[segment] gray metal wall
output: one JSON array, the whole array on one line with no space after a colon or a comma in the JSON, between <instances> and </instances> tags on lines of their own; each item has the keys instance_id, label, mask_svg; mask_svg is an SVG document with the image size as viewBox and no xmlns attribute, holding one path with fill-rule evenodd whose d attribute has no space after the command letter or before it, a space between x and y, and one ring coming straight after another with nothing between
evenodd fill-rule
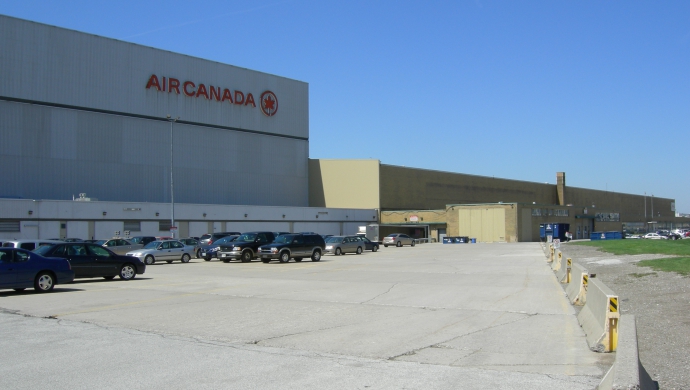
<instances>
[{"instance_id":1,"label":"gray metal wall","mask_svg":"<svg viewBox=\"0 0 690 390\"><path fill-rule=\"evenodd\" d=\"M68 199L81 192L101 200L165 202L170 200L170 125L165 118L168 114L181 119L174 125L175 173L175 202L192 203L306 206L308 195L308 87L306 83L174 53L4 16L0 16L0 161L0 196L45 199ZM222 88L254 95L255 107L145 88L152 74ZM267 89L278 97L278 110L274 116L263 115L259 96Z\"/></svg>"}]
</instances>

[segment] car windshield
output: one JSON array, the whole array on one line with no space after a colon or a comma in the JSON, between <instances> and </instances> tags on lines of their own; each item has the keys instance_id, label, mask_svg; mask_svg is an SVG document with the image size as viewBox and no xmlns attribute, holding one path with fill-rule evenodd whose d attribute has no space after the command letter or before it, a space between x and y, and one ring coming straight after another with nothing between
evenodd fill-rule
<instances>
[{"instance_id":1,"label":"car windshield","mask_svg":"<svg viewBox=\"0 0 690 390\"><path fill-rule=\"evenodd\" d=\"M289 235L285 234L287 235L280 235L272 242L274 243L281 244L285 244L293 242L291 241L297 236L293 235Z\"/></svg>"},{"instance_id":2,"label":"car windshield","mask_svg":"<svg viewBox=\"0 0 690 390\"><path fill-rule=\"evenodd\" d=\"M213 242L213 244L222 244L234 241L239 236L226 236Z\"/></svg>"},{"instance_id":3,"label":"car windshield","mask_svg":"<svg viewBox=\"0 0 690 390\"><path fill-rule=\"evenodd\" d=\"M339 236L331 236L326 239L326 242L333 243L337 243L342 241L343 237Z\"/></svg>"},{"instance_id":4,"label":"car windshield","mask_svg":"<svg viewBox=\"0 0 690 390\"><path fill-rule=\"evenodd\" d=\"M42 256L45 256L48 252L54 245L42 245L32 251L35 253L37 253Z\"/></svg>"},{"instance_id":5,"label":"car windshield","mask_svg":"<svg viewBox=\"0 0 690 390\"><path fill-rule=\"evenodd\" d=\"M386 237L396 237L399 235L397 234L391 234Z\"/></svg>"},{"instance_id":6,"label":"car windshield","mask_svg":"<svg viewBox=\"0 0 690 390\"><path fill-rule=\"evenodd\" d=\"M156 249L158 245L161 242L157 241L152 241L144 246L144 249Z\"/></svg>"},{"instance_id":7,"label":"car windshield","mask_svg":"<svg viewBox=\"0 0 690 390\"><path fill-rule=\"evenodd\" d=\"M237 241L248 242L254 242L257 236L257 234L255 233L248 233L240 235L237 239Z\"/></svg>"}]
</instances>

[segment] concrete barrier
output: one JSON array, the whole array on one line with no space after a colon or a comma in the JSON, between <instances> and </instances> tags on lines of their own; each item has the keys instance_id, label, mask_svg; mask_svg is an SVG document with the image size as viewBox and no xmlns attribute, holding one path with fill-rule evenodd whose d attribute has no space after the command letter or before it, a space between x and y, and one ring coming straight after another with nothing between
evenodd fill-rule
<instances>
[{"instance_id":1,"label":"concrete barrier","mask_svg":"<svg viewBox=\"0 0 690 390\"><path fill-rule=\"evenodd\" d=\"M563 257L562 252L558 249L556 249L554 259L551 266L553 271L558 271L562 268L564 264L561 262L563 261Z\"/></svg>"},{"instance_id":2,"label":"concrete barrier","mask_svg":"<svg viewBox=\"0 0 690 390\"><path fill-rule=\"evenodd\" d=\"M570 258L565 259L562 255L557 262L561 263L560 268L556 271L556 275L557 279L560 283L568 283L570 274L570 268L572 263L572 259Z\"/></svg>"},{"instance_id":3,"label":"concrete barrier","mask_svg":"<svg viewBox=\"0 0 690 390\"><path fill-rule=\"evenodd\" d=\"M549 247L548 262L553 262L555 255L555 249L553 245L554 244L549 244L548 249Z\"/></svg>"},{"instance_id":4,"label":"concrete barrier","mask_svg":"<svg viewBox=\"0 0 690 390\"><path fill-rule=\"evenodd\" d=\"M585 333L590 349L596 352L612 352L616 350L618 337L618 321L619 317L618 296L609 288L601 282L594 278L589 278L588 282L586 303L578 315L578 320Z\"/></svg>"},{"instance_id":5,"label":"concrete barrier","mask_svg":"<svg viewBox=\"0 0 690 390\"><path fill-rule=\"evenodd\" d=\"M586 302L587 288L589 276L588 271L582 266L576 263L572 263L570 273L570 279L568 285L566 288L566 293L571 303L577 305L584 305Z\"/></svg>"},{"instance_id":6,"label":"concrete barrier","mask_svg":"<svg viewBox=\"0 0 690 390\"><path fill-rule=\"evenodd\" d=\"M638 349L635 317L631 315L620 316L619 327L618 346L616 353L615 362L602 380L598 387L599 390L626 390L630 389L653 390L658 389L658 384L653 381L639 360L639 353Z\"/></svg>"}]
</instances>

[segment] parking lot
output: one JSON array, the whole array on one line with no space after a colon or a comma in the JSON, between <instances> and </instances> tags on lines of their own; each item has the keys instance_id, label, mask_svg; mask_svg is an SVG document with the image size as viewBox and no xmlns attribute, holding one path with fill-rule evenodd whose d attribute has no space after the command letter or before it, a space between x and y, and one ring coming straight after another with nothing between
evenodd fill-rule
<instances>
[{"instance_id":1,"label":"parking lot","mask_svg":"<svg viewBox=\"0 0 690 390\"><path fill-rule=\"evenodd\" d=\"M58 285L52 294L0 290L0 347L5 357L0 368L0 388L34 388L48 384L54 388L357 388L389 388L594 389L613 361L613 355L590 352L575 315L537 243L510 244L428 244L400 248L390 247L360 255L324 256L320 262L226 263L193 259L190 263L154 264L132 281L81 279L70 285Z\"/></svg>"}]
</instances>

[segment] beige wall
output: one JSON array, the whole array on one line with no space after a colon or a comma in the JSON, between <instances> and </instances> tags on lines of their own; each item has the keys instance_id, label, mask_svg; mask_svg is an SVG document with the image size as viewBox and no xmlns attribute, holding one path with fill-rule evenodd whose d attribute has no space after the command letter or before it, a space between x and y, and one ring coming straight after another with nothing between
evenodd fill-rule
<instances>
[{"instance_id":1,"label":"beige wall","mask_svg":"<svg viewBox=\"0 0 690 390\"><path fill-rule=\"evenodd\" d=\"M345 160L309 159L309 207L380 209L379 194L379 160Z\"/></svg>"},{"instance_id":2,"label":"beige wall","mask_svg":"<svg viewBox=\"0 0 690 390\"><path fill-rule=\"evenodd\" d=\"M465 204L509 202L539 203L554 204L558 202L556 186L552 185L455 173L437 171L403 167L381 164L381 210L438 209L444 209L447 204Z\"/></svg>"},{"instance_id":3,"label":"beige wall","mask_svg":"<svg viewBox=\"0 0 690 390\"><path fill-rule=\"evenodd\" d=\"M675 199L661 198L649 196L628 194L571 187L566 187L566 203L578 206L588 207L592 211L600 209L611 210L611 212L619 212L622 221L627 222L645 222L645 201L646 203L647 221L654 220L670 221L675 219L675 214L671 206ZM654 210L654 215L652 218L652 205ZM595 204L594 208L590 207Z\"/></svg>"}]
</instances>

